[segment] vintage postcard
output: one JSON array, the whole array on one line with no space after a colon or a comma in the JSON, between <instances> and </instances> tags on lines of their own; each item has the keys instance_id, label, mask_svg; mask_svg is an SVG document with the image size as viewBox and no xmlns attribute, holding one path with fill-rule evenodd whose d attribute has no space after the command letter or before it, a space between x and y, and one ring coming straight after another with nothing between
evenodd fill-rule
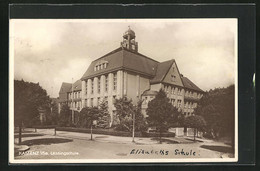
<instances>
[{"instance_id":1,"label":"vintage postcard","mask_svg":"<svg viewBox=\"0 0 260 171\"><path fill-rule=\"evenodd\" d=\"M237 70L237 58L238 22L236 18L198 18L194 19L10 19L10 46L10 67L9 84L10 88L9 115L9 163L15 163L155 163L196 162L236 162L238 158L238 153Z\"/></svg>"}]
</instances>

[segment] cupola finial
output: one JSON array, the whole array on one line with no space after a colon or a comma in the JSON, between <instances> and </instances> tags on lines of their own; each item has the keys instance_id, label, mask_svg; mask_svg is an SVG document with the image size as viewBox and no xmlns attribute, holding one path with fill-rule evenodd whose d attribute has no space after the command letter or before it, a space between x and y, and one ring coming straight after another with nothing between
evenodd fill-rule
<instances>
[{"instance_id":1,"label":"cupola finial","mask_svg":"<svg viewBox=\"0 0 260 171\"><path fill-rule=\"evenodd\" d=\"M138 50L138 44L135 40L135 32L132 30L131 29L129 24L128 29L123 35L123 42L121 42L121 45L122 47L127 49L130 50L137 52Z\"/></svg>"}]
</instances>

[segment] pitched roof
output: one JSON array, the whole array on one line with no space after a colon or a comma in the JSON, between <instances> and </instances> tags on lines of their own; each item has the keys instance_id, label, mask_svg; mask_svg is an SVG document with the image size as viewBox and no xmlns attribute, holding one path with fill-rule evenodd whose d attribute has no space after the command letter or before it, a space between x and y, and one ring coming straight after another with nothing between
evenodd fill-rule
<instances>
[{"instance_id":1,"label":"pitched roof","mask_svg":"<svg viewBox=\"0 0 260 171\"><path fill-rule=\"evenodd\" d=\"M60 89L59 93L68 93L66 92L70 91L72 84L70 83L63 82Z\"/></svg>"},{"instance_id":2,"label":"pitched roof","mask_svg":"<svg viewBox=\"0 0 260 171\"><path fill-rule=\"evenodd\" d=\"M150 76L154 76L155 74L157 65L159 62L145 56L139 53L130 51L124 48L121 47L103 56L98 59L93 61L90 65L87 70L82 77L81 80L89 78L103 74L115 71L119 69L123 69L132 71L137 72L144 75ZM107 67L99 70L94 71L94 67L102 60L106 62L107 62Z\"/></svg>"},{"instance_id":3,"label":"pitched roof","mask_svg":"<svg viewBox=\"0 0 260 171\"><path fill-rule=\"evenodd\" d=\"M81 80L77 80L77 81L73 83L73 91L78 91L82 89L82 85ZM69 91L70 92L72 92L72 85Z\"/></svg>"},{"instance_id":4,"label":"pitched roof","mask_svg":"<svg viewBox=\"0 0 260 171\"><path fill-rule=\"evenodd\" d=\"M158 93L158 91L152 90L148 90L144 91L145 92L141 95L143 96L146 96L151 95L156 96Z\"/></svg>"},{"instance_id":5,"label":"pitched roof","mask_svg":"<svg viewBox=\"0 0 260 171\"><path fill-rule=\"evenodd\" d=\"M151 80L151 84L152 83L162 82L162 81L169 70L169 69L172 65L174 61L173 59L171 60L170 60L163 62L159 63L156 70L156 74L154 78Z\"/></svg>"},{"instance_id":6,"label":"pitched roof","mask_svg":"<svg viewBox=\"0 0 260 171\"><path fill-rule=\"evenodd\" d=\"M191 81L186 77L181 77L185 88L186 88L198 91L203 92L205 91L202 90Z\"/></svg>"}]
</instances>

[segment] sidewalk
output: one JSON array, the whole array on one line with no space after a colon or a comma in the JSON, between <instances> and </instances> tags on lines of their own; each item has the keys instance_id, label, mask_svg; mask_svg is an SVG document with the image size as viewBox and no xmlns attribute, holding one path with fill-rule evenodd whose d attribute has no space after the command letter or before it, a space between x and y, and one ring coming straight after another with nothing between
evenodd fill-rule
<instances>
[{"instance_id":1,"label":"sidewalk","mask_svg":"<svg viewBox=\"0 0 260 171\"><path fill-rule=\"evenodd\" d=\"M66 138L73 139L90 140L91 134L87 133L72 132L64 131L56 131L56 135L54 135L54 130L48 129L37 129L37 132L34 134L45 134L44 138L51 137L62 137ZM93 140L99 142L113 143L128 144L133 144L133 138L131 137L125 137L108 135L100 134L93 134ZM188 139L185 137L162 137L163 143L164 144L180 144L184 143L185 144L189 143L193 143L193 141ZM134 139L134 143L140 145L146 145L159 144L158 137L158 139L150 137L135 137ZM30 136L30 140L35 138ZM36 138L40 138L38 137L34 137Z\"/></svg>"}]
</instances>

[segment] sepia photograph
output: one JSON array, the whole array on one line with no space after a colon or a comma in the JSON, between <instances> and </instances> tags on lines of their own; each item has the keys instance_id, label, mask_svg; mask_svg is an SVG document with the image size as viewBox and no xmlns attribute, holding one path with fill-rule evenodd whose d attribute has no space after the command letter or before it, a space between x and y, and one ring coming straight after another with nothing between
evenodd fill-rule
<instances>
[{"instance_id":1,"label":"sepia photograph","mask_svg":"<svg viewBox=\"0 0 260 171\"><path fill-rule=\"evenodd\" d=\"M237 103L238 75L237 58L238 22L236 18L201 18L185 19L9 19L9 163L164 163L187 162L236 162L238 158L238 108Z\"/></svg>"}]
</instances>

